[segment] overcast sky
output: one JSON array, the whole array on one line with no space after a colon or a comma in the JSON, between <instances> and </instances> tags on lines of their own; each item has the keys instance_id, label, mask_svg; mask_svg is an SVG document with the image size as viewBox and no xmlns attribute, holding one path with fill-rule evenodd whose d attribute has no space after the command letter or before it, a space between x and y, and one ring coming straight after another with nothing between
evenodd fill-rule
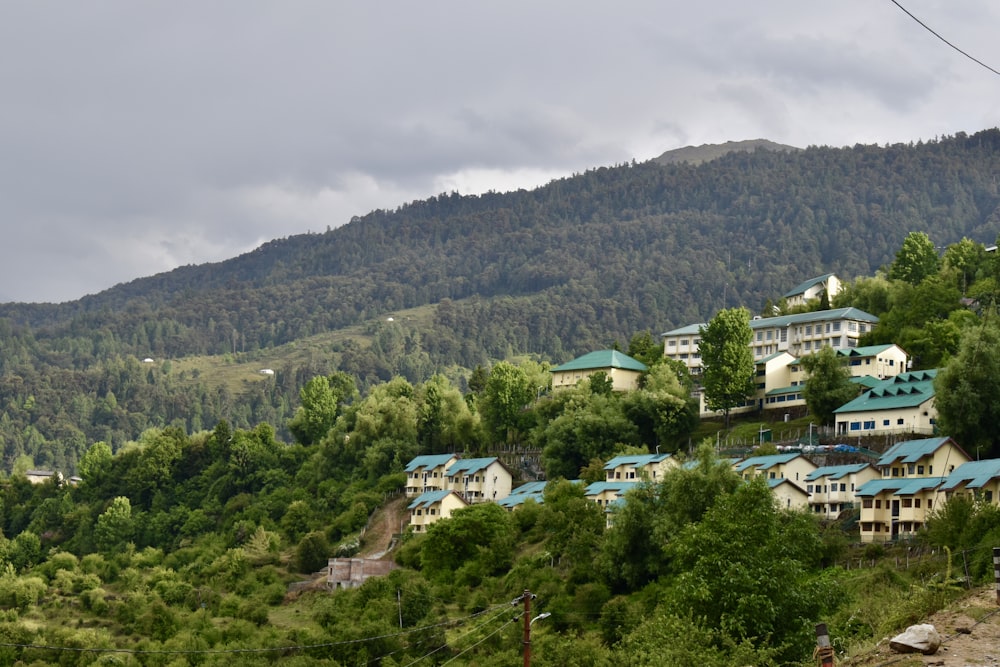
<instances>
[{"instance_id":1,"label":"overcast sky","mask_svg":"<svg viewBox=\"0 0 1000 667\"><path fill-rule=\"evenodd\" d=\"M271 239L343 225L356 215L455 190L465 194L534 186L592 167L650 158L682 146L759 138L800 146L908 142L963 131L970 133L1000 124L1000 77L949 48L888 0L760 0L583 2L538 0L385 2L301 1L138 2L121 0L59 3L40 1L0 3L0 301L66 301L181 265L233 258ZM1000 4L994 0L901 0L901 4L951 43L1000 70Z\"/></svg>"}]
</instances>

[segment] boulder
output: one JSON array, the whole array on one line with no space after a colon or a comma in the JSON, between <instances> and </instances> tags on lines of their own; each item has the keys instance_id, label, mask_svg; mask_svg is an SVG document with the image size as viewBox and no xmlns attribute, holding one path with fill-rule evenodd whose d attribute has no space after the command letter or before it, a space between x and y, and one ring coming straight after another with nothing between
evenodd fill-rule
<instances>
[{"instance_id":1,"label":"boulder","mask_svg":"<svg viewBox=\"0 0 1000 667\"><path fill-rule=\"evenodd\" d=\"M897 653L921 653L925 655L933 655L941 645L941 637L932 624L921 624L908 627L904 632L890 639L890 648Z\"/></svg>"}]
</instances>

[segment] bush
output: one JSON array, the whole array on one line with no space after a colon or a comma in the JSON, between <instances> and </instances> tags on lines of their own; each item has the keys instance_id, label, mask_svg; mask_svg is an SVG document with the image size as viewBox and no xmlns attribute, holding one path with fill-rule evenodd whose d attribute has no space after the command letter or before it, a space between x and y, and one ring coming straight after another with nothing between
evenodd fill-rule
<instances>
[{"instance_id":1,"label":"bush","mask_svg":"<svg viewBox=\"0 0 1000 667\"><path fill-rule=\"evenodd\" d=\"M330 548L325 536L321 531L315 531L306 535L297 546L295 556L295 568L302 573L312 573L323 569L327 566L330 553Z\"/></svg>"}]
</instances>

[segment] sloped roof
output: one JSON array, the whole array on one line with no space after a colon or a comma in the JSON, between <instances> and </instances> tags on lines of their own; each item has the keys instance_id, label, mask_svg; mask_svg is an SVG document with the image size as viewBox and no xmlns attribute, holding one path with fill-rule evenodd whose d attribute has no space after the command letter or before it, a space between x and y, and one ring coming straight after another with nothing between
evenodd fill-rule
<instances>
[{"instance_id":1,"label":"sloped roof","mask_svg":"<svg viewBox=\"0 0 1000 667\"><path fill-rule=\"evenodd\" d=\"M450 494L455 494L455 496L465 504L468 504L460 495L450 490L438 490L436 491L426 491L413 500L408 507L408 509L425 508L429 507L441 501Z\"/></svg>"},{"instance_id":2,"label":"sloped roof","mask_svg":"<svg viewBox=\"0 0 1000 667\"><path fill-rule=\"evenodd\" d=\"M778 478L770 479L770 478L766 480L769 488L773 490L786 483L799 492L802 496L808 496L808 492L800 486L788 478Z\"/></svg>"},{"instance_id":3,"label":"sloped roof","mask_svg":"<svg viewBox=\"0 0 1000 667\"><path fill-rule=\"evenodd\" d=\"M544 490L548 482L543 480L544 481L534 481L525 483L512 490L510 494L511 496L532 494L536 493L541 494Z\"/></svg>"},{"instance_id":4,"label":"sloped roof","mask_svg":"<svg viewBox=\"0 0 1000 667\"><path fill-rule=\"evenodd\" d=\"M639 484L639 482L631 481L615 481L611 482L605 481L601 481L592 483L585 488L585 496L591 496L600 494L609 491L622 494Z\"/></svg>"},{"instance_id":5,"label":"sloped roof","mask_svg":"<svg viewBox=\"0 0 1000 667\"><path fill-rule=\"evenodd\" d=\"M1000 459L989 459L987 460L966 462L954 470L946 479L942 489L949 490L959 487L964 483L966 488L981 488L993 479L1000 477Z\"/></svg>"},{"instance_id":6,"label":"sloped roof","mask_svg":"<svg viewBox=\"0 0 1000 667\"><path fill-rule=\"evenodd\" d=\"M881 345L862 346L851 348L841 348L836 350L837 356L854 357L869 357L874 356L891 348L897 346L894 344L885 344Z\"/></svg>"},{"instance_id":7,"label":"sloped roof","mask_svg":"<svg viewBox=\"0 0 1000 667\"><path fill-rule=\"evenodd\" d=\"M498 457L487 457L485 458L461 459L457 461L448 468L445 474L449 477L462 474L468 474L478 472L485 469L494 463L499 462Z\"/></svg>"},{"instance_id":8,"label":"sloped roof","mask_svg":"<svg viewBox=\"0 0 1000 667\"><path fill-rule=\"evenodd\" d=\"M806 476L805 481L810 482L826 477L832 480L841 479L848 475L857 473L872 465L865 463L859 463L857 464L851 464L831 466L823 466L810 473Z\"/></svg>"},{"instance_id":9,"label":"sloped roof","mask_svg":"<svg viewBox=\"0 0 1000 667\"><path fill-rule=\"evenodd\" d=\"M447 464L452 458L458 458L456 454L441 454L439 455L428 455L418 456L411 460L405 468L405 472L412 472L421 468L435 468Z\"/></svg>"},{"instance_id":10,"label":"sloped roof","mask_svg":"<svg viewBox=\"0 0 1000 667\"><path fill-rule=\"evenodd\" d=\"M934 398L933 380L937 373L936 369L903 373L883 381L857 398L834 410L835 414L889 410L918 406Z\"/></svg>"},{"instance_id":11,"label":"sloped roof","mask_svg":"<svg viewBox=\"0 0 1000 667\"><path fill-rule=\"evenodd\" d=\"M921 478L897 478L872 480L862 485L856 492L857 497L873 497L887 491L899 496L913 495L918 492L937 487L944 481L945 477L925 477Z\"/></svg>"},{"instance_id":12,"label":"sloped roof","mask_svg":"<svg viewBox=\"0 0 1000 667\"><path fill-rule=\"evenodd\" d=\"M797 386L792 386L777 388L767 391L765 395L769 396L790 394L794 394L803 391L805 387L804 385L799 385Z\"/></svg>"},{"instance_id":13,"label":"sloped roof","mask_svg":"<svg viewBox=\"0 0 1000 667\"><path fill-rule=\"evenodd\" d=\"M612 470L620 466L629 465L635 468L639 468L654 463L658 463L670 458L671 454L659 454L635 455L613 457L604 466L604 470Z\"/></svg>"},{"instance_id":14,"label":"sloped roof","mask_svg":"<svg viewBox=\"0 0 1000 667\"><path fill-rule=\"evenodd\" d=\"M949 442L962 452L961 448L948 437L937 437L923 439L903 441L894 445L883 454L876 463L877 466L887 466L897 462L902 463L914 463L926 456L930 455Z\"/></svg>"},{"instance_id":15,"label":"sloped roof","mask_svg":"<svg viewBox=\"0 0 1000 667\"><path fill-rule=\"evenodd\" d=\"M783 295L784 298L788 298L794 296L803 294L810 288L818 284L826 282L829 278L834 276L836 274L830 273L824 275L812 278L800 284Z\"/></svg>"},{"instance_id":16,"label":"sloped roof","mask_svg":"<svg viewBox=\"0 0 1000 667\"><path fill-rule=\"evenodd\" d=\"M754 467L763 470L782 464L787 463L794 459L802 456L801 453L794 452L790 453L763 456L751 457L743 460L734 467L737 472L741 472L749 468Z\"/></svg>"},{"instance_id":17,"label":"sloped roof","mask_svg":"<svg viewBox=\"0 0 1000 667\"><path fill-rule=\"evenodd\" d=\"M752 330L789 326L791 325L840 320L852 320L873 323L878 323L879 317L853 307L842 308L756 319L751 319L750 326ZM660 336L689 335L698 334L701 328L708 326L705 324L698 324L682 327L664 333Z\"/></svg>"},{"instance_id":18,"label":"sloped roof","mask_svg":"<svg viewBox=\"0 0 1000 667\"><path fill-rule=\"evenodd\" d=\"M610 349L591 352L581 356L569 362L552 368L551 372L579 370L598 370L606 368L617 368L641 372L648 370L646 365L619 351Z\"/></svg>"}]
</instances>

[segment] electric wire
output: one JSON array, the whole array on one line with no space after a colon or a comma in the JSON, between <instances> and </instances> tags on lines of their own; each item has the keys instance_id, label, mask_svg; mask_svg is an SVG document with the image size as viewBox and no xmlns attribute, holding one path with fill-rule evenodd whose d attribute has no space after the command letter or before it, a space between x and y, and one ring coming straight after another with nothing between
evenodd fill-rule
<instances>
[{"instance_id":1,"label":"electric wire","mask_svg":"<svg viewBox=\"0 0 1000 667\"><path fill-rule=\"evenodd\" d=\"M896 0L889 0L912 19L933 35L950 47L967 58L1000 77L1000 72L982 61L974 57L951 42L946 39L941 35L926 24L904 7Z\"/></svg>"},{"instance_id":2,"label":"electric wire","mask_svg":"<svg viewBox=\"0 0 1000 667\"><path fill-rule=\"evenodd\" d=\"M285 645L277 647L269 647L226 649L133 649L116 647L110 648L86 647L74 647L24 643L0 642L0 647L57 651L67 651L81 653L113 653L139 655L211 655L267 653L304 650L342 646L398 637L422 631L459 623L478 617L501 608L506 609L507 604L500 604L461 618L409 629L404 631L382 635L341 641L302 645Z\"/></svg>"},{"instance_id":3,"label":"electric wire","mask_svg":"<svg viewBox=\"0 0 1000 667\"><path fill-rule=\"evenodd\" d=\"M428 658L439 651L450 646L447 642L440 646L406 664L404 667L410 667ZM507 613L505 608L503 612L498 614L474 627L469 629L465 636L468 636L489 624L492 623ZM466 637L460 637L455 640L455 644Z\"/></svg>"},{"instance_id":4,"label":"electric wire","mask_svg":"<svg viewBox=\"0 0 1000 667\"><path fill-rule=\"evenodd\" d=\"M516 616L503 625L484 637L478 642L456 655L442 664L442 667L452 662L481 644L491 637L500 632L523 616L523 611L517 616Z\"/></svg>"}]
</instances>

